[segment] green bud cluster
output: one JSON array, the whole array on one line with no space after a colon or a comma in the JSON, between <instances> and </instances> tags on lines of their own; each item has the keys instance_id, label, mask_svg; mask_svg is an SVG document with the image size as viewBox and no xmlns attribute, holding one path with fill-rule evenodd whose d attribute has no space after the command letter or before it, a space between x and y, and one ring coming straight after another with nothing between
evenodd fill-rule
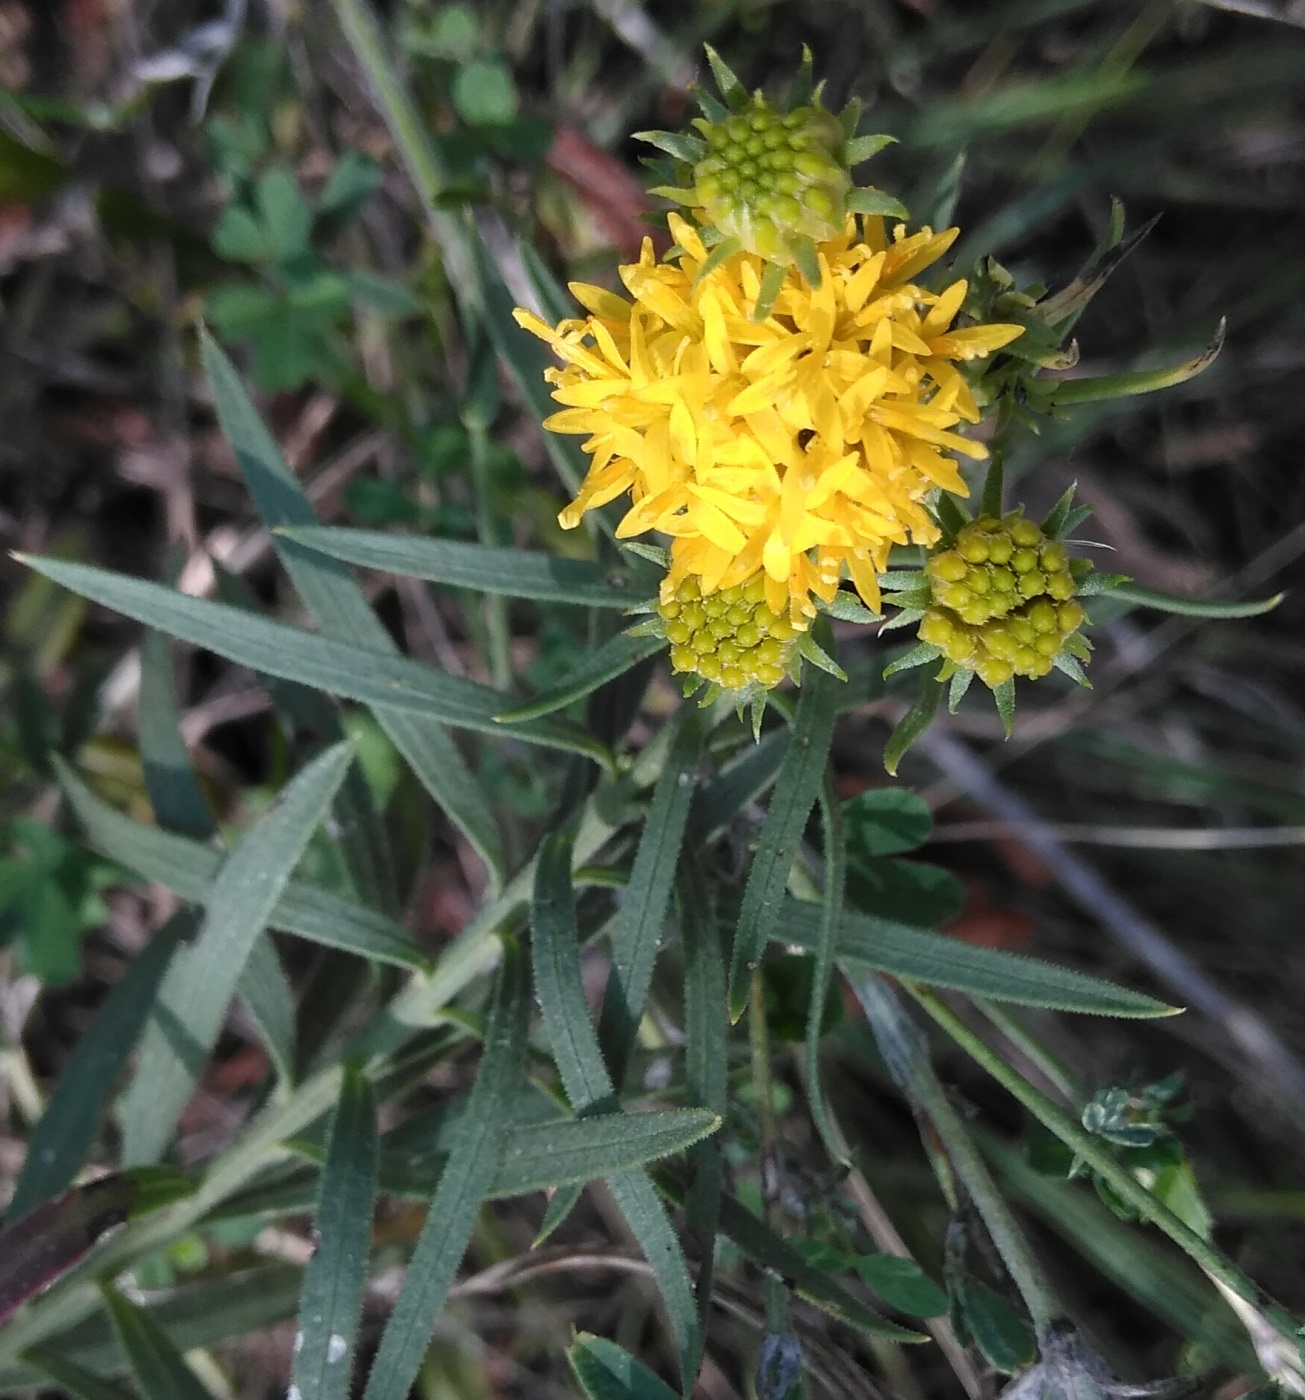
<instances>
[{"instance_id":1,"label":"green bud cluster","mask_svg":"<svg viewBox=\"0 0 1305 1400\"><path fill-rule=\"evenodd\" d=\"M952 546L932 556L925 565L932 601L919 623L920 640L938 648L956 667L971 669L993 690L1018 675L1035 678L1045 675L1063 653L1085 658L1086 644L1078 632L1086 618L1064 546L1017 511L999 517L985 516L960 529Z\"/></svg>"},{"instance_id":2,"label":"green bud cluster","mask_svg":"<svg viewBox=\"0 0 1305 1400\"><path fill-rule=\"evenodd\" d=\"M675 672L696 674L728 691L743 692L752 687L768 691L783 680L799 647L801 634L788 618L773 613L764 602L764 581L759 574L746 583L703 595L695 578L683 579L672 599L655 607L670 647L670 658Z\"/></svg>"},{"instance_id":3,"label":"green bud cluster","mask_svg":"<svg viewBox=\"0 0 1305 1400\"><path fill-rule=\"evenodd\" d=\"M820 242L842 231L846 198L852 181L842 155L846 139L841 120L818 105L806 105L787 112L774 110L760 94L755 94L743 109L716 121L698 117L693 123L705 140L708 153L692 167L695 202L723 236L736 238L744 250L785 265L794 262L793 239L804 236Z\"/></svg>"}]
</instances>

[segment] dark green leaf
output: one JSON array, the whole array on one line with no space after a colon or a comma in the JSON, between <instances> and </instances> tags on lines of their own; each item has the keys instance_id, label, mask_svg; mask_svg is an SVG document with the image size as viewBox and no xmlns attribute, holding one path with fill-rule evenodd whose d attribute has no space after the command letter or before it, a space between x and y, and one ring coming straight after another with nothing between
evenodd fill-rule
<instances>
[{"instance_id":1,"label":"dark green leaf","mask_svg":"<svg viewBox=\"0 0 1305 1400\"><path fill-rule=\"evenodd\" d=\"M860 858L886 856L915 849L927 841L932 829L932 813L927 803L911 790L899 787L867 789L843 805L849 855Z\"/></svg>"},{"instance_id":2,"label":"dark green leaf","mask_svg":"<svg viewBox=\"0 0 1305 1400\"><path fill-rule=\"evenodd\" d=\"M1024 1318L998 1293L980 1280L965 1278L955 1281L956 1303L966 1328L987 1361L997 1370L1006 1374L1014 1374L1036 1360L1037 1348L1032 1329Z\"/></svg>"},{"instance_id":3,"label":"dark green leaf","mask_svg":"<svg viewBox=\"0 0 1305 1400\"><path fill-rule=\"evenodd\" d=\"M275 255L272 240L261 222L248 209L234 204L225 211L213 234L213 248L220 256L228 260L255 263L269 262Z\"/></svg>"},{"instance_id":4,"label":"dark green leaf","mask_svg":"<svg viewBox=\"0 0 1305 1400\"><path fill-rule=\"evenodd\" d=\"M294 1379L301 1400L349 1400L353 1350L362 1308L367 1271L378 1160L376 1109L371 1086L361 1074L347 1069L333 1117L314 1223L318 1245L305 1271L294 1360Z\"/></svg>"},{"instance_id":5,"label":"dark green leaf","mask_svg":"<svg viewBox=\"0 0 1305 1400\"><path fill-rule=\"evenodd\" d=\"M280 314L282 300L279 294L253 284L234 284L216 288L207 297L204 304L204 314L214 325L220 335L229 340L245 340L257 335Z\"/></svg>"},{"instance_id":6,"label":"dark green leaf","mask_svg":"<svg viewBox=\"0 0 1305 1400\"><path fill-rule=\"evenodd\" d=\"M433 720L378 704L375 715L420 781L484 859L494 884L503 877L505 862L496 821L488 800L447 731ZM317 524L313 507L254 408L227 356L207 337L202 338L201 349L219 417L265 525L274 531L278 526L309 526ZM346 568L274 535L277 550L299 593L329 636L382 651L398 650Z\"/></svg>"},{"instance_id":7,"label":"dark green leaf","mask_svg":"<svg viewBox=\"0 0 1305 1400\"><path fill-rule=\"evenodd\" d=\"M326 185L317 199L317 219L328 221L328 228L320 231L329 236L343 227L359 214L367 202L380 186L382 175L380 167L374 159L358 151L346 151L337 162Z\"/></svg>"},{"instance_id":8,"label":"dark green leaf","mask_svg":"<svg viewBox=\"0 0 1305 1400\"><path fill-rule=\"evenodd\" d=\"M414 577L489 593L546 601L574 603L594 607L626 609L654 591L651 584L641 588L632 570L519 549L501 549L467 542L398 535L388 532L312 526L282 528L278 534L332 557L399 576Z\"/></svg>"},{"instance_id":9,"label":"dark green leaf","mask_svg":"<svg viewBox=\"0 0 1305 1400\"><path fill-rule=\"evenodd\" d=\"M805 1021L805 1059L808 1097L813 1121L827 1150L835 1161L846 1161L846 1153L826 1103L822 1085L819 1046L825 1030L837 942L847 888L848 861L842 809L838 802L831 773L827 769L822 784L820 798L825 878L821 897L819 931Z\"/></svg>"},{"instance_id":10,"label":"dark green leaf","mask_svg":"<svg viewBox=\"0 0 1305 1400\"><path fill-rule=\"evenodd\" d=\"M567 1357L575 1376L588 1400L677 1400L676 1394L640 1362L614 1342L582 1331L567 1351Z\"/></svg>"},{"instance_id":11,"label":"dark green leaf","mask_svg":"<svg viewBox=\"0 0 1305 1400\"><path fill-rule=\"evenodd\" d=\"M162 985L152 1023L145 1033L138 1070L125 1100L123 1162L134 1165L156 1161L165 1150L204 1061L216 1041L254 940L265 925L342 779L353 754L347 745L339 745L318 757L282 791L277 805L245 835L212 884L203 923L193 944L175 956Z\"/></svg>"},{"instance_id":12,"label":"dark green leaf","mask_svg":"<svg viewBox=\"0 0 1305 1400\"><path fill-rule=\"evenodd\" d=\"M174 949L196 924L197 916L187 910L173 915L148 943L110 993L68 1060L46 1109L31 1136L23 1169L8 1209L9 1219L16 1219L67 1187L81 1168L101 1122L112 1091L142 1031Z\"/></svg>"},{"instance_id":13,"label":"dark green leaf","mask_svg":"<svg viewBox=\"0 0 1305 1400\"><path fill-rule=\"evenodd\" d=\"M612 939L611 962L600 1024L600 1043L606 1048L611 1075L618 1086L622 1081L648 993L668 911L694 789L694 779L704 734L698 707L682 706L673 721L673 738L654 791Z\"/></svg>"},{"instance_id":14,"label":"dark green leaf","mask_svg":"<svg viewBox=\"0 0 1305 1400\"><path fill-rule=\"evenodd\" d=\"M518 1128L510 1132L491 1191L494 1196L516 1196L533 1191L580 1183L629 1171L662 1157L678 1154L717 1130L721 1117L708 1109L692 1108L630 1114L613 1112Z\"/></svg>"},{"instance_id":15,"label":"dark green leaf","mask_svg":"<svg viewBox=\"0 0 1305 1400\"><path fill-rule=\"evenodd\" d=\"M729 993L731 1017L737 1021L746 1004L750 973L778 927L781 901L806 823L823 779L842 684L826 672L810 671L798 705L791 744L781 768L744 892L732 949Z\"/></svg>"},{"instance_id":16,"label":"dark green leaf","mask_svg":"<svg viewBox=\"0 0 1305 1400\"><path fill-rule=\"evenodd\" d=\"M884 753L884 766L889 775L895 775L903 756L913 743L922 736L936 716L943 694L943 687L932 674L927 674L921 677L917 699L895 727L886 743Z\"/></svg>"},{"instance_id":17,"label":"dark green leaf","mask_svg":"<svg viewBox=\"0 0 1305 1400\"><path fill-rule=\"evenodd\" d=\"M200 843L135 822L98 799L66 765L58 764L60 783L77 816L95 845L114 859L194 902L206 902L223 860L219 852ZM276 927L330 947L406 967L426 967L429 961L398 923L379 913L303 882L290 881L267 922Z\"/></svg>"},{"instance_id":18,"label":"dark green leaf","mask_svg":"<svg viewBox=\"0 0 1305 1400\"><path fill-rule=\"evenodd\" d=\"M622 631L606 641L570 671L565 682L524 704L504 709L497 717L501 724L512 726L515 734L524 723L547 716L598 689L603 685L631 670L644 660L662 651L667 645L663 639L650 636L635 636Z\"/></svg>"},{"instance_id":19,"label":"dark green leaf","mask_svg":"<svg viewBox=\"0 0 1305 1400\"><path fill-rule=\"evenodd\" d=\"M920 983L962 991L994 1000L1074 1012L1133 1018L1147 1018L1175 1014L1175 1009L1143 994L1118 987L1103 980L1028 957L964 943L959 940L859 914L844 913L837 955L857 976L869 968ZM780 925L784 942L813 948L818 935L819 905L786 897L782 902Z\"/></svg>"},{"instance_id":20,"label":"dark green leaf","mask_svg":"<svg viewBox=\"0 0 1305 1400\"><path fill-rule=\"evenodd\" d=\"M863 912L874 917L922 928L931 928L954 919L960 914L964 899L964 888L956 877L945 869L917 860L877 859L851 862L848 874L848 891L852 902Z\"/></svg>"},{"instance_id":21,"label":"dark green leaf","mask_svg":"<svg viewBox=\"0 0 1305 1400\"><path fill-rule=\"evenodd\" d=\"M289 262L307 249L312 223L312 213L291 170L283 165L273 165L259 178L256 188L257 205L273 258L281 262Z\"/></svg>"},{"instance_id":22,"label":"dark green leaf","mask_svg":"<svg viewBox=\"0 0 1305 1400\"><path fill-rule=\"evenodd\" d=\"M71 589L149 625L253 668L368 703L495 734L502 733L496 717L507 709L507 696L465 678L449 675L401 657L336 641L210 601L185 595L154 583L60 560L29 558L25 561L38 571ZM605 758L606 750L576 726L556 719L513 725L513 736Z\"/></svg>"},{"instance_id":23,"label":"dark green leaf","mask_svg":"<svg viewBox=\"0 0 1305 1400\"><path fill-rule=\"evenodd\" d=\"M531 914L536 991L555 1062L571 1105L580 1114L604 1111L615 1105L616 1098L585 1000L581 977L571 873L572 842L567 834L557 831L544 839L538 858ZM696 1306L686 1263L678 1239L647 1175L639 1170L607 1176L607 1184L651 1266L666 1306L686 1386L696 1373L699 1350Z\"/></svg>"},{"instance_id":24,"label":"dark green leaf","mask_svg":"<svg viewBox=\"0 0 1305 1400\"><path fill-rule=\"evenodd\" d=\"M103 1290L107 1310L115 1333L127 1359L142 1400L212 1400L210 1393L185 1363L181 1353L166 1332L151 1315L109 1286Z\"/></svg>"},{"instance_id":25,"label":"dark green leaf","mask_svg":"<svg viewBox=\"0 0 1305 1400\"><path fill-rule=\"evenodd\" d=\"M197 1283L189 1283L150 1297L148 1311L181 1352L264 1329L294 1316L302 1275L301 1268L281 1263L233 1272ZM125 1364L108 1319L102 1309L59 1336L59 1351L78 1365L108 1376L126 1371ZM41 1385L41 1373L24 1365L0 1366L0 1393Z\"/></svg>"},{"instance_id":26,"label":"dark green leaf","mask_svg":"<svg viewBox=\"0 0 1305 1400\"><path fill-rule=\"evenodd\" d=\"M24 1362L77 1400L128 1400L126 1392L98 1375L64 1358L55 1347L46 1348L28 1349L23 1354Z\"/></svg>"},{"instance_id":27,"label":"dark green leaf","mask_svg":"<svg viewBox=\"0 0 1305 1400\"><path fill-rule=\"evenodd\" d=\"M885 1253L860 1256L855 1263L856 1272L888 1305L902 1312L926 1318L946 1314L948 1307L947 1295L912 1259Z\"/></svg>"},{"instance_id":28,"label":"dark green leaf","mask_svg":"<svg viewBox=\"0 0 1305 1400\"><path fill-rule=\"evenodd\" d=\"M478 1214L493 1178L489 1166L499 1160L509 1130L500 1106L519 1075L530 1005L522 956L514 941L505 940L485 1041L485 1052L469 1101L459 1137L443 1173L425 1225L413 1251L403 1284L382 1336L364 1394L366 1400L405 1400L418 1371L446 1296L468 1244Z\"/></svg>"},{"instance_id":29,"label":"dark green leaf","mask_svg":"<svg viewBox=\"0 0 1305 1400\"><path fill-rule=\"evenodd\" d=\"M789 1281L798 1294L834 1316L840 1318L870 1336L887 1338L901 1342L926 1341L926 1337L890 1322L856 1299L838 1282L811 1264L790 1244L772 1231L733 1196L726 1194L721 1198L720 1231L755 1263Z\"/></svg>"}]
</instances>

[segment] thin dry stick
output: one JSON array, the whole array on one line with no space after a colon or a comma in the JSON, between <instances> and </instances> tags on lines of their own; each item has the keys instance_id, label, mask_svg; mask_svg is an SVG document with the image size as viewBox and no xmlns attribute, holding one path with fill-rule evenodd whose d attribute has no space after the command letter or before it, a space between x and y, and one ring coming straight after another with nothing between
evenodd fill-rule
<instances>
[{"instance_id":1,"label":"thin dry stick","mask_svg":"<svg viewBox=\"0 0 1305 1400\"><path fill-rule=\"evenodd\" d=\"M1305 826L1218 828L1128 826L1059 822L1036 822L1031 826L1001 820L942 823L931 832L931 842L987 841L1006 838L1020 839L1029 832L1047 832L1061 841L1136 849L1193 850L1224 850L1270 848L1305 844Z\"/></svg>"},{"instance_id":2,"label":"thin dry stick","mask_svg":"<svg viewBox=\"0 0 1305 1400\"><path fill-rule=\"evenodd\" d=\"M1305 1072L1261 1016L1225 993L1159 929L1119 895L1086 862L1068 850L1062 840L1037 819L1037 814L1023 799L1002 785L968 747L935 726L917 744L945 774L983 808L1018 829L1020 842L1043 861L1065 891L1151 969L1158 979L1187 1006L1198 1010L1222 1027L1225 1034L1261 1071L1266 1089L1295 1116L1305 1122Z\"/></svg>"}]
</instances>

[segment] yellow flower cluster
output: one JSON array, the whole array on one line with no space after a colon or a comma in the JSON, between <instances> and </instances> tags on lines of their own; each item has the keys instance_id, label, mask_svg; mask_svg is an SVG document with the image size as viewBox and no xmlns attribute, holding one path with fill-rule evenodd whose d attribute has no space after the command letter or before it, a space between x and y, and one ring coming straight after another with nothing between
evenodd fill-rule
<instances>
[{"instance_id":1,"label":"yellow flower cluster","mask_svg":"<svg viewBox=\"0 0 1305 1400\"><path fill-rule=\"evenodd\" d=\"M987 449L953 431L960 422L978 422L979 408L955 362L986 356L1020 336L1022 327L1000 323L952 329L968 288L963 279L934 294L912 280L948 250L958 230L887 233L882 218L849 216L842 235L816 244L822 281L814 288L791 267L767 318L752 320L766 264L754 254L737 253L703 270L708 255L693 224L669 215L676 251L660 264L647 240L639 262L620 269L630 300L594 286L571 284L588 315L551 327L529 312L517 311L517 321L550 344L565 364L548 372L561 408L544 425L556 432L583 434L592 463L576 500L558 517L565 528L575 527L585 512L629 492L633 503L616 531L623 539L654 530L672 538L670 571L662 586L662 602L672 601L682 581L693 578L704 596L763 576L766 607L804 629L818 600L831 600L845 572L869 608L880 608L878 581L893 543L933 544L939 534L924 505L933 490L967 493L952 453L981 460Z\"/></svg>"}]
</instances>

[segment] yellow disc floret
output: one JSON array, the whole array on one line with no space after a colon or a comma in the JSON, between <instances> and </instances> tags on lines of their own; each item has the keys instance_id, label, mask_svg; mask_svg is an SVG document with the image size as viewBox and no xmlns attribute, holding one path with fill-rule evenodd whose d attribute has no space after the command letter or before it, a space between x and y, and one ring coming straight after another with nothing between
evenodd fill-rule
<instances>
[{"instance_id":1,"label":"yellow disc floret","mask_svg":"<svg viewBox=\"0 0 1305 1400\"><path fill-rule=\"evenodd\" d=\"M1000 517L982 517L960 529L952 546L933 555L924 566L933 601L918 626L921 640L939 649L955 666L972 670L993 690L1017 675L1034 678L1045 675L1063 653L1077 654L1078 644L1071 644L1086 618L1063 544L1047 537L1039 526L1016 511Z\"/></svg>"}]
</instances>

